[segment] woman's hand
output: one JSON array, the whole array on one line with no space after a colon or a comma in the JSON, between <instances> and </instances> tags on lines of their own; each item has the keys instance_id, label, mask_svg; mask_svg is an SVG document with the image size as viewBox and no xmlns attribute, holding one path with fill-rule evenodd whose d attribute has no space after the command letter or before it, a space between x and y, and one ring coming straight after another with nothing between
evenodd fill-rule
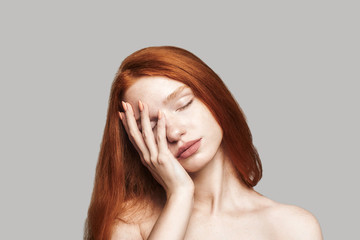
<instances>
[{"instance_id":1,"label":"woman's hand","mask_svg":"<svg viewBox=\"0 0 360 240\"><path fill-rule=\"evenodd\" d=\"M139 153L142 162L150 171L154 177L164 188L167 194L168 198L173 195L187 193L194 191L194 184L189 175L170 151L167 145L166 130L166 120L165 115L160 112L159 109L157 124L155 131L152 130L149 118L149 113L147 104L143 104L139 99L139 106L141 121L141 125L142 131L140 132L135 119L132 106L128 103L122 102L125 113L119 111L119 115L130 140Z\"/></svg>"}]
</instances>

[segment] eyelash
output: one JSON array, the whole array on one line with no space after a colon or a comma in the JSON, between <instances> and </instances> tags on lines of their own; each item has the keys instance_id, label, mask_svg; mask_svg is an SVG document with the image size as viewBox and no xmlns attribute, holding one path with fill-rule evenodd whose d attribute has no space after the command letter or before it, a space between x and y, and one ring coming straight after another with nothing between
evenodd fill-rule
<instances>
[{"instance_id":1,"label":"eyelash","mask_svg":"<svg viewBox=\"0 0 360 240\"><path fill-rule=\"evenodd\" d=\"M193 99L191 99L186 105L178 109L179 111L179 109L183 110L187 108L193 101Z\"/></svg>"},{"instance_id":2,"label":"eyelash","mask_svg":"<svg viewBox=\"0 0 360 240\"><path fill-rule=\"evenodd\" d=\"M181 111L185 109L190 106L193 101L193 99L192 99L184 106L179 108L178 111L180 108ZM157 124L156 123L152 129L154 129L155 128Z\"/></svg>"}]
</instances>

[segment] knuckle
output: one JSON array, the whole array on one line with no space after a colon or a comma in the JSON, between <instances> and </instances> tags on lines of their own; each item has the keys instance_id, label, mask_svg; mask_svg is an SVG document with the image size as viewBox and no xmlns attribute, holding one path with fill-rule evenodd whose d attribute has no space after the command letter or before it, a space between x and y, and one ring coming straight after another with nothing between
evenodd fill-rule
<instances>
[{"instance_id":1,"label":"knuckle","mask_svg":"<svg viewBox=\"0 0 360 240\"><path fill-rule=\"evenodd\" d=\"M166 162L166 158L167 156L165 154L161 153L159 153L158 158L158 163L160 164L164 164Z\"/></svg>"},{"instance_id":2,"label":"knuckle","mask_svg":"<svg viewBox=\"0 0 360 240\"><path fill-rule=\"evenodd\" d=\"M144 139L148 139L149 138L149 134L145 131L142 132L142 136Z\"/></svg>"},{"instance_id":3,"label":"knuckle","mask_svg":"<svg viewBox=\"0 0 360 240\"><path fill-rule=\"evenodd\" d=\"M148 155L143 155L143 157L142 157L146 163L149 163L151 159L150 159Z\"/></svg>"},{"instance_id":4,"label":"knuckle","mask_svg":"<svg viewBox=\"0 0 360 240\"><path fill-rule=\"evenodd\" d=\"M153 156L151 156L150 159L150 161L154 163L157 162L157 157Z\"/></svg>"},{"instance_id":5,"label":"knuckle","mask_svg":"<svg viewBox=\"0 0 360 240\"><path fill-rule=\"evenodd\" d=\"M133 129L129 129L129 134L131 137L135 137L136 135L135 131Z\"/></svg>"},{"instance_id":6,"label":"knuckle","mask_svg":"<svg viewBox=\"0 0 360 240\"><path fill-rule=\"evenodd\" d=\"M156 138L157 142L161 142L162 138L161 138L160 134L157 134Z\"/></svg>"},{"instance_id":7,"label":"knuckle","mask_svg":"<svg viewBox=\"0 0 360 240\"><path fill-rule=\"evenodd\" d=\"M157 161L159 165L163 165L165 163L164 159L160 158L158 158L158 161Z\"/></svg>"}]
</instances>

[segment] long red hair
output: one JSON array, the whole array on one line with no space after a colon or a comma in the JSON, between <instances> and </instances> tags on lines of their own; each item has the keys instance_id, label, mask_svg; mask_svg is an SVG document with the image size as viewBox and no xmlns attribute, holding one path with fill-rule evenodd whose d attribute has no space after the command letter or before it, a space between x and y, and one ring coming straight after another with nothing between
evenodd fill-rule
<instances>
[{"instance_id":1,"label":"long red hair","mask_svg":"<svg viewBox=\"0 0 360 240\"><path fill-rule=\"evenodd\" d=\"M181 48L166 46L161 47L150 47L142 49L128 56L122 63L112 84L106 123L97 166L93 192L87 218L84 239L110 239L115 220L129 209L142 203L147 199L151 202L152 197L156 195L164 195L164 190L155 180L145 166L141 163L139 155L128 138L119 118L118 111L123 111L121 103L125 92L140 76L164 76L182 82L193 90L194 95L206 105L223 130L223 147L228 154L237 173L237 177L250 188L256 185L262 176L262 165L257 151L252 142L252 136L241 109L230 92L217 74L195 55ZM128 202L135 202L135 205L129 205Z\"/></svg>"}]
</instances>

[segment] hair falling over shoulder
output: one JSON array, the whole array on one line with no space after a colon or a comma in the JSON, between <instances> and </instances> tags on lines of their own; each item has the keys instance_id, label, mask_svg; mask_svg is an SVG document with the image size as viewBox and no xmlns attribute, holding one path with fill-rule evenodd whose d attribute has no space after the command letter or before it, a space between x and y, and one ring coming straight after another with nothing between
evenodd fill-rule
<instances>
[{"instance_id":1,"label":"hair falling over shoulder","mask_svg":"<svg viewBox=\"0 0 360 240\"><path fill-rule=\"evenodd\" d=\"M165 197L165 192L142 163L136 150L130 142L118 116L118 111L123 111L121 101L126 90L141 76L164 76L181 82L189 86L197 97L207 106L223 130L223 145L228 154L237 173L239 180L244 182L250 188L256 185L262 176L262 168L260 159L256 149L253 144L251 133L241 109L230 92L217 74L195 55L184 49L168 46L161 47L148 47L133 53L123 61L112 84L106 122L97 165L92 196L85 225L84 240L105 240L110 239L114 222L118 219L124 219L146 205L151 203L155 198L161 198Z\"/></svg>"}]
</instances>

